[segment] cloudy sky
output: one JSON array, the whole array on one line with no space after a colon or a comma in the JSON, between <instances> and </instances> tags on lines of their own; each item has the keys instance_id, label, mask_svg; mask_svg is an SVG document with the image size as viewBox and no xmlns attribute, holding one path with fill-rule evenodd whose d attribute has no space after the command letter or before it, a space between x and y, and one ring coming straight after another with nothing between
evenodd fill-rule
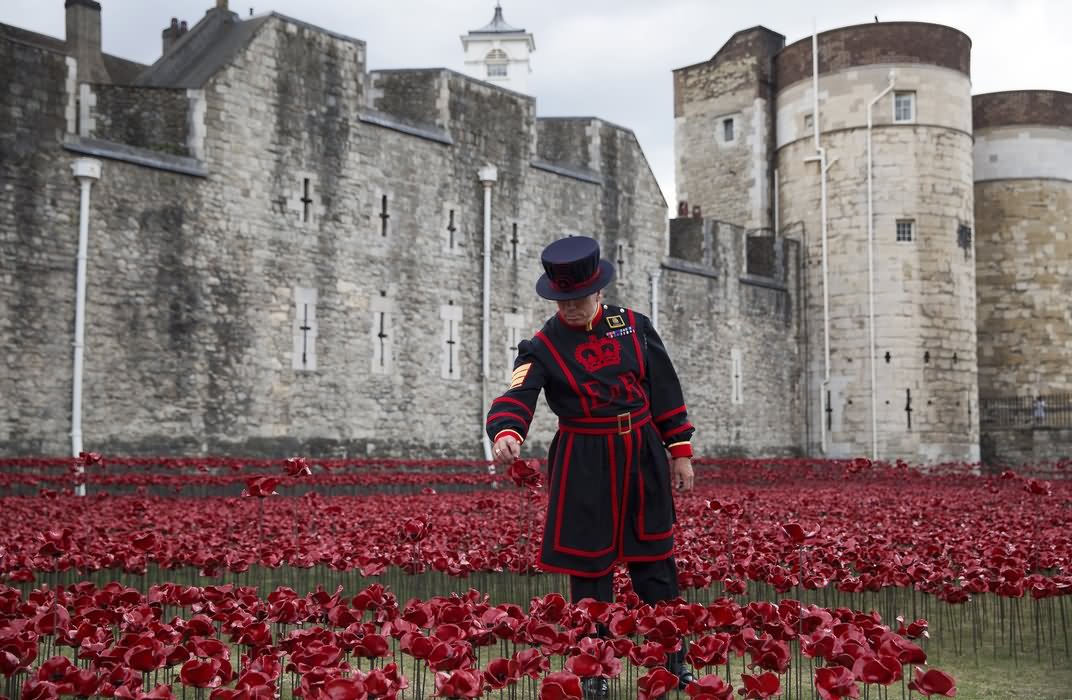
<instances>
[{"instance_id":1,"label":"cloudy sky","mask_svg":"<svg viewBox=\"0 0 1072 700\"><path fill-rule=\"evenodd\" d=\"M635 130L668 200L674 202L672 69L709 59L736 30L761 24L785 35L788 43L810 35L814 23L819 31L862 22L905 20L943 23L964 31L972 38L972 80L975 93L1015 89L1052 89L1072 92L1072 44L1066 36L1072 25L1072 3L1067 0L826 0L807 3L790 0L503 0L504 18L511 24L534 33L536 45L530 87L541 116L595 115ZM367 41L369 68L446 67L461 70L462 60L460 35L491 20L495 0L230 0L231 9L243 16L275 11ZM160 33L173 15L193 25L216 0L102 0L104 51L149 64L160 55ZM1 0L0 21L58 37L64 37L64 0Z\"/></svg>"}]
</instances>

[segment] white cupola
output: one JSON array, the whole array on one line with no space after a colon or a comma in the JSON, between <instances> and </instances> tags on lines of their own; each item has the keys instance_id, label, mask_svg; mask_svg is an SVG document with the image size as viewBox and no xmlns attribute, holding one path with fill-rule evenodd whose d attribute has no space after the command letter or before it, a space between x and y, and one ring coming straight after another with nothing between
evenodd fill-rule
<instances>
[{"instance_id":1,"label":"white cupola","mask_svg":"<svg viewBox=\"0 0 1072 700\"><path fill-rule=\"evenodd\" d=\"M464 72L476 78L522 93L527 93L528 76L531 71L530 56L535 50L533 35L510 25L504 20L501 5L497 3L492 21L480 29L476 29L461 37L464 53Z\"/></svg>"}]
</instances>

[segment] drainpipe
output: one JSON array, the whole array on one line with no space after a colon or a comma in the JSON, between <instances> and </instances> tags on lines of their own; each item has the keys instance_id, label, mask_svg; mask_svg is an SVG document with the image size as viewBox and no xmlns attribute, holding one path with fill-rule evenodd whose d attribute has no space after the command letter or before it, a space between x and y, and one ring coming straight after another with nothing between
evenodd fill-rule
<instances>
[{"instance_id":1,"label":"drainpipe","mask_svg":"<svg viewBox=\"0 0 1072 700\"><path fill-rule=\"evenodd\" d=\"M873 193L873 152L872 147L873 109L876 103L895 88L895 71L891 69L889 73L889 85L869 102L867 116L867 206L868 228L868 286L869 320L870 401L871 407L872 460L877 460L877 382L876 378L874 304L874 284L873 275L874 269L873 254L874 232Z\"/></svg>"},{"instance_id":2,"label":"drainpipe","mask_svg":"<svg viewBox=\"0 0 1072 700\"><path fill-rule=\"evenodd\" d=\"M659 285L661 274L661 269L657 268L650 272L651 294L651 321L653 326L657 329L658 325L659 305Z\"/></svg>"},{"instance_id":3,"label":"drainpipe","mask_svg":"<svg viewBox=\"0 0 1072 700\"><path fill-rule=\"evenodd\" d=\"M824 456L827 452L827 443L828 439L825 419L826 409L826 396L830 381L830 341L828 254L827 238L828 228L827 205L827 183L826 174L833 162L828 163L826 149L820 145L820 122L818 88L818 54L817 31L813 26L812 48L813 56L813 128L814 144L817 152L816 156L805 158L805 162L817 161L820 166L821 232L821 250L823 301L824 365L824 373L820 388L820 422L821 450Z\"/></svg>"},{"instance_id":4,"label":"drainpipe","mask_svg":"<svg viewBox=\"0 0 1072 700\"><path fill-rule=\"evenodd\" d=\"M484 426L483 412L488 407L488 382L490 371L490 305L491 283L491 225L492 189L497 180L497 170L494 165L488 164L478 171L478 176L483 187L484 200L483 205L483 287L481 384L482 394L480 432L486 460L490 462L492 458L492 447Z\"/></svg>"},{"instance_id":5,"label":"drainpipe","mask_svg":"<svg viewBox=\"0 0 1072 700\"><path fill-rule=\"evenodd\" d=\"M81 421L82 415L82 392L85 320L87 261L91 185L101 176L101 161L89 158L79 158L73 163L72 172L81 185L80 202L79 235L77 259L75 325L72 394L71 442L72 456L77 458L83 450ZM85 496L85 487L81 477L84 473L84 466L80 464L77 466L76 491L77 496Z\"/></svg>"}]
</instances>

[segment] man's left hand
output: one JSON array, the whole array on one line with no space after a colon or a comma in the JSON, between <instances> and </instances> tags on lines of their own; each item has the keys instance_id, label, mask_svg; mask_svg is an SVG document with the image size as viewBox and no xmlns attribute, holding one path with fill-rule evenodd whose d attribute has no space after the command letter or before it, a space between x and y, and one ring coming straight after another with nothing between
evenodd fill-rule
<instances>
[{"instance_id":1,"label":"man's left hand","mask_svg":"<svg viewBox=\"0 0 1072 700\"><path fill-rule=\"evenodd\" d=\"M688 491L692 489L694 485L694 472L691 463L691 459L687 457L673 458L671 466L672 480L673 487L680 491Z\"/></svg>"}]
</instances>

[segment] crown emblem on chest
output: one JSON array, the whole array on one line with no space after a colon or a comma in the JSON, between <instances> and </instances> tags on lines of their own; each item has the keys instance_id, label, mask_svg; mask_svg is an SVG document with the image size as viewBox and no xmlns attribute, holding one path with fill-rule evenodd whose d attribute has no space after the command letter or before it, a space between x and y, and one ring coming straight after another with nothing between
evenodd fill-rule
<instances>
[{"instance_id":1,"label":"crown emblem on chest","mask_svg":"<svg viewBox=\"0 0 1072 700\"><path fill-rule=\"evenodd\" d=\"M588 341L579 345L575 352L575 356L587 372L594 372L602 368L619 364L621 360L620 342L612 338L601 338L591 335Z\"/></svg>"}]
</instances>

